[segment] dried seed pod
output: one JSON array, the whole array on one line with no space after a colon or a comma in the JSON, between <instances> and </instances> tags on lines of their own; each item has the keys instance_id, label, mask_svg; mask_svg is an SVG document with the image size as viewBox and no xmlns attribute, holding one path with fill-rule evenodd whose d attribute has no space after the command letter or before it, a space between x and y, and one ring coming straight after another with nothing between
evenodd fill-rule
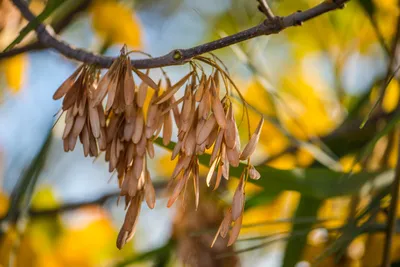
<instances>
[{"instance_id":1,"label":"dried seed pod","mask_svg":"<svg viewBox=\"0 0 400 267\"><path fill-rule=\"evenodd\" d=\"M256 170L254 166L251 166L249 170L249 177L254 180L259 180L261 176L260 173Z\"/></svg>"},{"instance_id":2,"label":"dried seed pod","mask_svg":"<svg viewBox=\"0 0 400 267\"><path fill-rule=\"evenodd\" d=\"M72 87L75 82L76 79L80 73L84 65L81 65L81 66L77 68L73 74L66 79L56 91L53 96L54 101L55 100L59 99L69 92L68 91L72 88Z\"/></svg>"},{"instance_id":3,"label":"dried seed pod","mask_svg":"<svg viewBox=\"0 0 400 267\"><path fill-rule=\"evenodd\" d=\"M235 221L234 225L232 229L230 237L228 241L228 246L231 246L237 239L239 235L241 228L242 224L243 214L241 214L241 216L236 220Z\"/></svg>"},{"instance_id":4,"label":"dried seed pod","mask_svg":"<svg viewBox=\"0 0 400 267\"><path fill-rule=\"evenodd\" d=\"M172 120L171 113L169 112L164 115L163 133L163 143L165 146L169 144L171 140L172 134L172 129L173 125L172 124Z\"/></svg>"},{"instance_id":5,"label":"dried seed pod","mask_svg":"<svg viewBox=\"0 0 400 267\"><path fill-rule=\"evenodd\" d=\"M244 178L242 173L242 176L237 187L233 198L232 207L232 220L236 221L240 216L243 212L245 196L244 189Z\"/></svg>"},{"instance_id":6,"label":"dried seed pod","mask_svg":"<svg viewBox=\"0 0 400 267\"><path fill-rule=\"evenodd\" d=\"M209 188L210 184L210 183L215 170L215 166L216 167L219 160L218 157L217 160L216 158L210 167L209 171L206 178L206 183Z\"/></svg>"},{"instance_id":7,"label":"dried seed pod","mask_svg":"<svg viewBox=\"0 0 400 267\"><path fill-rule=\"evenodd\" d=\"M144 104L147 95L148 85L146 83L142 82L139 86L136 100L137 106L140 108L142 108Z\"/></svg>"},{"instance_id":8,"label":"dried seed pod","mask_svg":"<svg viewBox=\"0 0 400 267\"><path fill-rule=\"evenodd\" d=\"M197 144L201 144L205 142L210 135L210 134L213 130L215 127L217 123L214 115L211 115L205 123L204 125L199 132L196 139L197 139L196 142Z\"/></svg>"},{"instance_id":9,"label":"dried seed pod","mask_svg":"<svg viewBox=\"0 0 400 267\"><path fill-rule=\"evenodd\" d=\"M141 202L143 198L143 192L140 192L134 197L130 200L130 204L127 211L123 225L118 235L117 242L116 244L118 249L121 249L127 242L131 240L135 232L139 214L141 209Z\"/></svg>"},{"instance_id":10,"label":"dried seed pod","mask_svg":"<svg viewBox=\"0 0 400 267\"><path fill-rule=\"evenodd\" d=\"M188 173L186 170L185 172L182 176L178 181L175 187L173 192L168 201L167 206L168 208L172 206L174 204L182 190L187 181L189 177Z\"/></svg>"},{"instance_id":11,"label":"dried seed pod","mask_svg":"<svg viewBox=\"0 0 400 267\"><path fill-rule=\"evenodd\" d=\"M169 100L183 85L190 77L192 74L192 72L190 72L190 73L186 75L174 85L171 87L167 89L167 91L155 100L156 105L157 104L160 104L165 102Z\"/></svg>"},{"instance_id":12,"label":"dried seed pod","mask_svg":"<svg viewBox=\"0 0 400 267\"><path fill-rule=\"evenodd\" d=\"M226 120L223 106L217 95L213 94L212 97L212 109L217 122L222 129L225 129L226 127Z\"/></svg>"},{"instance_id":13,"label":"dried seed pod","mask_svg":"<svg viewBox=\"0 0 400 267\"><path fill-rule=\"evenodd\" d=\"M134 71L139 77L142 81L152 88L157 91L159 91L159 86L148 76L148 72L145 74L140 71L136 69L133 69Z\"/></svg>"},{"instance_id":14,"label":"dried seed pod","mask_svg":"<svg viewBox=\"0 0 400 267\"><path fill-rule=\"evenodd\" d=\"M232 107L232 105L229 106L227 117L228 115L227 121L226 128L224 132L224 137L225 143L227 146L227 147L232 149L235 147L236 143L236 135L237 131L236 128L236 123L234 119Z\"/></svg>"},{"instance_id":15,"label":"dried seed pod","mask_svg":"<svg viewBox=\"0 0 400 267\"><path fill-rule=\"evenodd\" d=\"M211 245L212 248L219 236L223 237L224 239L229 231L232 221L231 208L229 208L225 213L225 215L223 221L222 221L218 230Z\"/></svg>"},{"instance_id":16,"label":"dried seed pod","mask_svg":"<svg viewBox=\"0 0 400 267\"><path fill-rule=\"evenodd\" d=\"M156 200L155 194L155 190L151 180L149 171L146 168L145 173L145 180L146 180L144 188L145 199L147 204L150 209L154 209Z\"/></svg>"},{"instance_id":17,"label":"dried seed pod","mask_svg":"<svg viewBox=\"0 0 400 267\"><path fill-rule=\"evenodd\" d=\"M129 57L126 57L126 64L124 80L124 87L123 85L124 91L124 97L125 103L127 106L132 104L134 100L135 85L132 73L132 68Z\"/></svg>"},{"instance_id":18,"label":"dried seed pod","mask_svg":"<svg viewBox=\"0 0 400 267\"><path fill-rule=\"evenodd\" d=\"M255 131L252 135L248 143L243 150L240 156L240 160L245 160L249 158L253 153L254 152L259 139L260 135L264 120L262 117Z\"/></svg>"}]
</instances>

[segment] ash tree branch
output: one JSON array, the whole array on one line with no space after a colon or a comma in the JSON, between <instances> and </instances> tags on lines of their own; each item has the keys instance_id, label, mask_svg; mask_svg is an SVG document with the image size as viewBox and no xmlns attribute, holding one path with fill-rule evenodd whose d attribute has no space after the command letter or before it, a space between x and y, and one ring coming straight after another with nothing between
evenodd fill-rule
<instances>
[{"instance_id":1,"label":"ash tree branch","mask_svg":"<svg viewBox=\"0 0 400 267\"><path fill-rule=\"evenodd\" d=\"M268 19L256 26L229 36L210 42L187 49L176 49L163 56L147 59L132 60L131 65L138 69L145 69L184 64L193 58L202 54L209 52L260 36L267 35L276 34L289 27L301 25L301 23L314 18L328 12L342 7L348 0L327 0L305 11L299 11L285 17L280 17L276 16L272 19ZM12 0L15 6L19 9L21 13L29 22L33 22L37 25L35 29L39 42L46 47L53 48L61 54L67 57L84 63L95 64L105 68L110 67L115 58L98 55L79 48L75 48L65 42L60 40L57 36L49 31L44 24L38 23L37 19L34 14L30 11L26 3L22 0Z\"/></svg>"}]
</instances>

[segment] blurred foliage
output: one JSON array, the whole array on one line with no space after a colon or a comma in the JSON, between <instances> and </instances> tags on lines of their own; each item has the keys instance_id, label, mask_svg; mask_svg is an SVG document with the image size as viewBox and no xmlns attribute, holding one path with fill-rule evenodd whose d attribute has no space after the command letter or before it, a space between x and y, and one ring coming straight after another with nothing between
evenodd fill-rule
<instances>
[{"instance_id":1,"label":"blurred foliage","mask_svg":"<svg viewBox=\"0 0 400 267\"><path fill-rule=\"evenodd\" d=\"M226 64L249 105L249 122L253 130L262 112L266 118L254 159L262 178L248 188L245 214L240 239L233 250L219 251L231 256L236 252L245 251L253 256L268 255L277 250L282 252L282 265L290 267L300 261L314 262L318 259L321 266L381 266L385 236L381 226L387 222L388 194L397 156L400 87L397 73L384 91L382 103L373 113L363 129L358 128L380 95L387 70L392 71L398 66L387 66L399 26L398 20L400 9L397 0L353 0L342 10L333 12L307 22L303 26L285 30L280 35L257 39L217 52ZM163 245L141 252L135 250L135 243L119 252L115 247L116 227L108 208L97 202L68 211L62 210L63 204L50 186L29 186L32 176L38 178L40 172L28 168L28 183L23 186L24 192L14 204L15 193L0 191L0 217L3 225L0 246L0 266L126 266L130 264L137 266L174 266L182 254L199 253L214 254L198 244L210 238L203 234L197 243L188 237L197 232L215 230L222 210L227 204L238 180L232 178L205 203L206 208L195 213L192 207L179 206L170 240ZM93 32L107 46L126 44L133 49L146 48L143 38L145 26L140 18L146 15L157 17L153 22L158 25L182 12L200 17L205 29L203 42L253 26L264 18L256 9L256 1L235 0L229 1L230 9L198 14L191 6L192 1L171 0L131 1L90 1L81 15L88 18ZM0 4L0 50L20 46L35 40L30 31L34 25L25 23L8 0L2 0ZM0 61L0 92L7 99L21 97L7 94L17 92L24 87L29 55L21 55ZM72 16L67 9L58 8L60 4L67 5L75 1L35 1L30 4L40 20L62 16ZM298 10L304 10L320 2L315 0L296 1L269 1L275 14L286 15ZM165 177L170 175L174 165L169 159L171 153L159 150L156 163L150 163L156 176ZM392 261L400 261L400 237L395 236L392 248ZM242 142L249 136L245 126L239 128ZM242 165L231 170L231 177L237 177L241 174ZM241 111L234 115L238 122L247 123ZM209 155L200 158L203 165L208 165ZM214 220L207 221L205 215L215 214ZM42 157L37 167L43 166L45 156L39 152ZM148 94L145 106L149 103L152 94ZM10 212L16 216L9 222ZM279 241L287 241L284 249ZM199 170L205 175L207 167ZM46 214L39 211L55 210ZM243 262L248 263L244 253Z\"/></svg>"}]
</instances>

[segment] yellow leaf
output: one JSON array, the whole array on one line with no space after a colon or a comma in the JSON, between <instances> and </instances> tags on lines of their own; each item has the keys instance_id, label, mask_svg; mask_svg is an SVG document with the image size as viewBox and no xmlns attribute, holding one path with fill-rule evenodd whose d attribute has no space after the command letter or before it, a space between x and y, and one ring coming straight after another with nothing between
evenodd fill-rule
<instances>
[{"instance_id":1,"label":"yellow leaf","mask_svg":"<svg viewBox=\"0 0 400 267\"><path fill-rule=\"evenodd\" d=\"M9 203L9 199L8 197L4 192L0 191L0 218L4 216L5 216L6 213L8 209Z\"/></svg>"},{"instance_id":2,"label":"yellow leaf","mask_svg":"<svg viewBox=\"0 0 400 267\"><path fill-rule=\"evenodd\" d=\"M95 1L91 8L92 18L92 25L97 34L101 36L105 40L112 43L122 44L126 44L131 47L139 48L141 45L141 28L138 20L130 8L120 3L113 1Z\"/></svg>"},{"instance_id":3,"label":"yellow leaf","mask_svg":"<svg viewBox=\"0 0 400 267\"><path fill-rule=\"evenodd\" d=\"M32 203L31 205L33 209L48 209L53 208L59 205L58 201L57 200L51 187L49 186L43 186L45 187L39 189L32 199Z\"/></svg>"},{"instance_id":4,"label":"yellow leaf","mask_svg":"<svg viewBox=\"0 0 400 267\"><path fill-rule=\"evenodd\" d=\"M23 54L21 54L8 59L6 59L2 62L2 66L1 66L5 76L6 81L8 86L11 90L11 92L16 93L21 89L23 83L24 73L24 72L26 68L26 56Z\"/></svg>"},{"instance_id":5,"label":"yellow leaf","mask_svg":"<svg viewBox=\"0 0 400 267\"><path fill-rule=\"evenodd\" d=\"M390 83L386 89L384 97L382 103L383 110L388 113L393 111L396 108L399 101L399 88L400 90L399 84L397 80L393 79Z\"/></svg>"}]
</instances>

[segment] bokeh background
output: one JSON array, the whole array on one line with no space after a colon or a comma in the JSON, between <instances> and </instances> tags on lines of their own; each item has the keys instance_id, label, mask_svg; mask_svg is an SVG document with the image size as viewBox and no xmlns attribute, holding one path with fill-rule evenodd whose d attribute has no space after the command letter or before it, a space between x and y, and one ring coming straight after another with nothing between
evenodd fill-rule
<instances>
[{"instance_id":1,"label":"bokeh background","mask_svg":"<svg viewBox=\"0 0 400 267\"><path fill-rule=\"evenodd\" d=\"M173 170L168 149L158 148L150 169L157 188L157 202L155 210L149 210L144 204L134 240L119 251L114 244L125 213L122 205L116 205L118 188L117 179L110 174L104 160L85 158L79 145L73 152L64 153L62 146L63 117L55 124L61 102L52 100L52 94L79 64L48 49L33 45L31 51L11 57L0 57L0 266L185 266L234 266L303 266L308 266L320 255L323 266L380 266L384 237L382 231L388 199L382 196L393 178L399 132L396 128L399 97L398 75L391 77L398 64L397 50L400 8L397 0L351 0L343 10L334 11L276 35L261 37L217 51L247 101L251 104L250 119L253 130L259 118L258 111L265 115L266 120L254 159L255 165L270 166L262 169L262 186L248 186L246 210L240 238L233 248L209 248L209 242L222 218L224 207L228 206L238 180L232 177L218 193L204 187L199 210L195 213L190 195L170 209L166 208L167 182ZM76 46L107 55L116 56L124 43L131 49L142 50L155 56L162 55L176 48L186 48L234 33L260 23L265 18L257 9L257 0L120 0L30 0L30 8L36 14L51 10L45 22L53 27L62 39ZM17 36L26 23L9 0L0 0L0 51L4 50ZM321 1L312 0L269 0L273 12L282 16L312 7ZM176 81L188 71L188 66L165 67L172 80ZM393 261L400 260L400 239L394 238ZM35 44L35 35L31 31L17 47ZM372 112L364 129L359 128L381 94L383 99ZM240 130L244 142L248 131L243 125ZM150 73L155 79L161 75L158 69ZM368 216L358 217L364 210Z\"/></svg>"}]
</instances>

